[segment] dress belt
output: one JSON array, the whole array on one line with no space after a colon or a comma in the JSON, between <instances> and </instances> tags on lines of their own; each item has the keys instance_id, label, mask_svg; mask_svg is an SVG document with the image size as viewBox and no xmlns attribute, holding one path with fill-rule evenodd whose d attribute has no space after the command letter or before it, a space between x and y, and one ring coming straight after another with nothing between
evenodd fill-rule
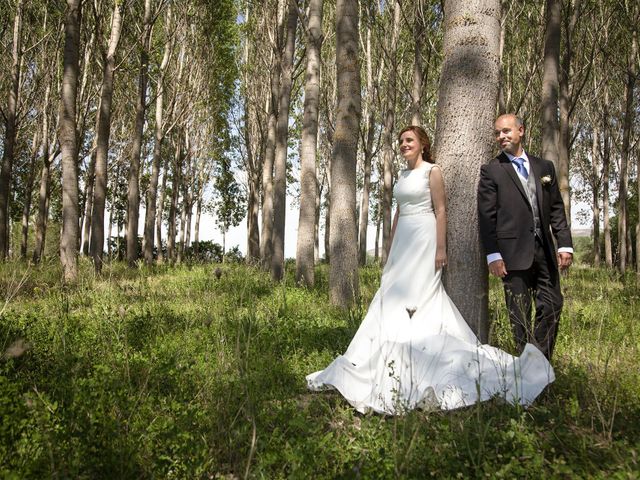
<instances>
[{"instance_id":1,"label":"dress belt","mask_svg":"<svg viewBox=\"0 0 640 480\"><path fill-rule=\"evenodd\" d=\"M427 215L434 214L433 210L429 211L423 211L403 212L402 209L399 216L402 217L406 216L410 216Z\"/></svg>"}]
</instances>

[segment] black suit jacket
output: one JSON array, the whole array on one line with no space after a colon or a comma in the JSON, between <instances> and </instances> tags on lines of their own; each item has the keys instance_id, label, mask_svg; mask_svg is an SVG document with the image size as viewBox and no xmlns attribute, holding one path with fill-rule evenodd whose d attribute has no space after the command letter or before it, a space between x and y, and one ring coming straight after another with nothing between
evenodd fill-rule
<instances>
[{"instance_id":1,"label":"black suit jacket","mask_svg":"<svg viewBox=\"0 0 640 480\"><path fill-rule=\"evenodd\" d=\"M486 254L500 253L508 270L525 270L531 267L534 258L535 236L532 210L527 195L511 162L506 154L502 153L481 168L481 175L478 187L478 204L480 235ZM534 175L545 250L550 268L557 268L557 262L552 234L557 241L558 247L572 247L571 235L567 224L562 200L553 163L528 154L530 165L530 174Z\"/></svg>"}]
</instances>

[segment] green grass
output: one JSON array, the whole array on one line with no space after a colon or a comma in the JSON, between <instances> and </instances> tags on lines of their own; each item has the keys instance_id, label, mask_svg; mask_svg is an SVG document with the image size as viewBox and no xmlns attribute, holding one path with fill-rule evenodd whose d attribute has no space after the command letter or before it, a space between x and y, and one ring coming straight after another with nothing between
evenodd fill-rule
<instances>
[{"instance_id":1,"label":"green grass","mask_svg":"<svg viewBox=\"0 0 640 480\"><path fill-rule=\"evenodd\" d=\"M325 266L318 268L318 286L311 290L295 287L290 270L283 285L274 285L264 272L239 265L160 267L131 270L120 264L106 266L103 278L94 278L89 264L82 261L79 286L69 290L60 286L61 271L55 263L28 268L18 262L0 265L0 352L7 352L0 360L0 477L11 478L326 478L637 478L640 474L640 357L639 294L630 276L625 285L614 273L577 266L563 283L565 306L554 363L557 379L529 410L494 401L454 412L413 412L401 418L357 414L337 393L310 394L305 387L305 375L323 367L347 347L379 282L379 269L372 267L361 270L361 305L347 313L327 305L328 273ZM492 344L513 349L500 284L491 282Z\"/></svg>"}]
</instances>

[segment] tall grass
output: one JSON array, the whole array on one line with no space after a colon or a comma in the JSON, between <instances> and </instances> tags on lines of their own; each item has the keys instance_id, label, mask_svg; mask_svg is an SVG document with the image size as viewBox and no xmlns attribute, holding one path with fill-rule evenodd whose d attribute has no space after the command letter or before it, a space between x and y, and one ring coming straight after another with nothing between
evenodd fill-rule
<instances>
[{"instance_id":1,"label":"tall grass","mask_svg":"<svg viewBox=\"0 0 640 480\"><path fill-rule=\"evenodd\" d=\"M237 265L203 265L130 269L116 263L107 266L103 276L96 279L88 263L82 263L79 286L69 290L61 286L59 266L52 264L28 268L18 262L0 265L0 353L0 476L11 478L298 478L637 478L640 443L640 406L638 290L612 273L578 266L564 282L565 305L554 362L558 380L527 410L493 401L453 412L413 412L401 418L356 414L337 393L310 394L305 387L304 375L323 367L347 347L378 285L380 270L371 266L361 270L361 302L348 313L327 305L327 269L319 267L316 289L297 288L289 271L284 282L275 286L261 270ZM498 282L491 284L492 343L508 350L514 348Z\"/></svg>"}]
</instances>

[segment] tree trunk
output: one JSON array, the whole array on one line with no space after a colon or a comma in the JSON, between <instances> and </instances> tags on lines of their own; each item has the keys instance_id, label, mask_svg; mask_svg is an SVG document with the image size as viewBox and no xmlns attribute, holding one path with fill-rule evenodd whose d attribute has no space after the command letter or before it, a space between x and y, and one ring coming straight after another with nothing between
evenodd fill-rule
<instances>
[{"instance_id":1,"label":"tree trunk","mask_svg":"<svg viewBox=\"0 0 640 480\"><path fill-rule=\"evenodd\" d=\"M627 209L628 179L628 169L630 153L630 141L633 129L634 113L634 92L637 75L637 69L636 64L637 60L638 46L637 31L634 29L632 36L632 41L631 50L629 53L625 86L625 100L626 98L623 126L623 135L620 166L619 197L618 232L618 264L620 272L624 274L626 270L627 263L631 263L631 258L628 259L627 245L628 213Z\"/></svg>"},{"instance_id":2,"label":"tree trunk","mask_svg":"<svg viewBox=\"0 0 640 480\"><path fill-rule=\"evenodd\" d=\"M15 146L17 134L17 114L20 83L20 70L22 53L21 49L22 27L23 0L17 0L13 31L12 55L11 84L6 115L6 124L2 162L0 169L0 261L4 260L9 254L10 240L9 230L10 214L10 189L12 181L12 171L15 152Z\"/></svg>"},{"instance_id":3,"label":"tree trunk","mask_svg":"<svg viewBox=\"0 0 640 480\"><path fill-rule=\"evenodd\" d=\"M386 57L390 63L388 74L388 88L386 96L386 105L383 132L383 200L382 204L383 234L382 265L386 264L387 259L391 245L392 199L393 195L393 161L394 157L393 144L393 138L395 126L395 121L397 70L397 46L400 27L400 2L394 2L394 17L393 30L389 46Z\"/></svg>"},{"instance_id":4,"label":"tree trunk","mask_svg":"<svg viewBox=\"0 0 640 480\"><path fill-rule=\"evenodd\" d=\"M181 184L181 172L183 156L181 139L179 139L176 146L176 150L174 158L174 162L172 184L172 192L168 223L167 256L171 263L175 263L176 257L175 247L177 228L177 208L179 192Z\"/></svg>"},{"instance_id":5,"label":"tree trunk","mask_svg":"<svg viewBox=\"0 0 640 480\"><path fill-rule=\"evenodd\" d=\"M488 341L488 286L486 270L486 260L480 247L476 196L481 164L490 160L493 154L492 127L498 92L499 70L500 0L486 0L470 3L447 0L445 4L444 58L440 82L435 140L435 158L443 165L446 183L448 214L447 246L449 261L444 281L448 293L464 317L483 343Z\"/></svg>"},{"instance_id":6,"label":"tree trunk","mask_svg":"<svg viewBox=\"0 0 640 480\"><path fill-rule=\"evenodd\" d=\"M416 10L414 14L414 23L413 27L414 39L414 57L413 76L412 99L412 117L411 124L419 126L422 124L421 102L422 94L422 79L423 75L422 56L423 37L424 33L423 22L420 10L420 2L415 2Z\"/></svg>"},{"instance_id":7,"label":"tree trunk","mask_svg":"<svg viewBox=\"0 0 640 480\"><path fill-rule=\"evenodd\" d=\"M499 44L499 66L500 64L499 81L498 106L497 110L499 115L507 113L507 106L508 104L505 98L505 85L507 77L504 72L505 67L503 63L507 21L508 4L507 0L501 0L501 11L502 9L500 25L501 26Z\"/></svg>"},{"instance_id":8,"label":"tree trunk","mask_svg":"<svg viewBox=\"0 0 640 480\"><path fill-rule=\"evenodd\" d=\"M202 210L202 194L198 198L196 206L196 215L194 231L194 251L196 258L199 253L200 231L200 225Z\"/></svg>"},{"instance_id":9,"label":"tree trunk","mask_svg":"<svg viewBox=\"0 0 640 480\"><path fill-rule=\"evenodd\" d=\"M26 259L27 255L29 223L31 209L33 185L35 181L39 143L40 143L39 136L40 132L36 129L33 139L32 144L31 160L29 168L29 172L25 189L25 198L23 208L22 220L21 257L22 259Z\"/></svg>"},{"instance_id":10,"label":"tree trunk","mask_svg":"<svg viewBox=\"0 0 640 480\"><path fill-rule=\"evenodd\" d=\"M164 139L163 110L165 87L165 75L170 55L172 44L168 36L165 44L163 58L160 65L156 96L155 125L155 134L151 176L149 182L146 204L144 234L144 259L147 264L153 263L154 233L154 226L156 218L157 208L158 185L161 166L162 143ZM160 237L158 235L158 251L161 251Z\"/></svg>"},{"instance_id":11,"label":"tree trunk","mask_svg":"<svg viewBox=\"0 0 640 480\"><path fill-rule=\"evenodd\" d=\"M78 175L78 147L76 133L76 100L79 71L78 65L80 40L81 10L81 0L67 0L67 9L65 21L65 36L63 77L59 121L59 135L62 158L62 219L63 223L60 244L61 263L63 267L65 283L76 283L78 272L77 262L79 230L79 215L78 202L79 198Z\"/></svg>"},{"instance_id":12,"label":"tree trunk","mask_svg":"<svg viewBox=\"0 0 640 480\"><path fill-rule=\"evenodd\" d=\"M164 260L164 254L162 246L162 226L164 206L165 199L166 187L167 173L165 167L165 172L163 175L159 196L157 207L156 218L156 235L157 239L156 243L157 247L157 259L158 263L162 263Z\"/></svg>"},{"instance_id":13,"label":"tree trunk","mask_svg":"<svg viewBox=\"0 0 640 480\"><path fill-rule=\"evenodd\" d=\"M86 173L85 198L85 205L82 223L83 227L81 253L86 256L90 255L90 242L94 195L95 177L95 168L97 144L97 137L96 135L92 153L91 153L89 166ZM99 131L99 126L96 122L96 132ZM100 105L98 107L98 113L101 109Z\"/></svg>"},{"instance_id":14,"label":"tree trunk","mask_svg":"<svg viewBox=\"0 0 640 480\"><path fill-rule=\"evenodd\" d=\"M609 126L608 103L609 99L608 90L605 86L603 109L603 134L604 138L603 145L603 174L602 178L603 192L603 221L604 239L605 263L608 268L613 268L613 256L610 222L610 211L609 207L610 199L609 191L610 165L610 135Z\"/></svg>"},{"instance_id":15,"label":"tree trunk","mask_svg":"<svg viewBox=\"0 0 640 480\"><path fill-rule=\"evenodd\" d=\"M372 101L370 100L363 105L363 118L367 118L367 133L364 145L364 163L363 167L364 173L362 195L360 210L359 228L358 237L359 242L358 251L358 261L359 265L364 266L367 260L367 234L369 219L369 210L373 153L373 148L375 133L375 109ZM371 29L367 25L366 42L366 67L367 75L366 98L373 99L374 95L373 70L371 47Z\"/></svg>"},{"instance_id":16,"label":"tree trunk","mask_svg":"<svg viewBox=\"0 0 640 480\"><path fill-rule=\"evenodd\" d=\"M330 217L331 221L330 242L330 298L332 303L344 307L352 305L356 299L358 292L357 234L356 225L356 175L357 153L361 107L361 88L358 46L359 33L358 0L337 0L336 11L336 62L338 99L334 139L333 158L331 166L331 200Z\"/></svg>"},{"instance_id":17,"label":"tree trunk","mask_svg":"<svg viewBox=\"0 0 640 480\"><path fill-rule=\"evenodd\" d=\"M275 156L276 152L276 131L278 115L278 101L280 93L280 79L282 67L282 53L283 43L282 38L284 34L284 16L280 11L280 3L284 0L278 0L278 19L275 31L275 44L273 48L273 63L270 78L270 86L269 117L267 131L267 142L263 166L262 185L263 196L262 207L262 235L260 248L262 262L265 267L272 265L273 249L274 209L274 194L273 189Z\"/></svg>"},{"instance_id":18,"label":"tree trunk","mask_svg":"<svg viewBox=\"0 0 640 480\"><path fill-rule=\"evenodd\" d=\"M141 55L139 77L139 85L136 112L136 116L128 184L127 245L127 262L132 268L138 258L138 227L140 198L139 191L139 183L140 163L146 107L146 99L148 75L149 54L153 23L153 17L151 7L152 0L145 0L144 23L141 41Z\"/></svg>"},{"instance_id":19,"label":"tree trunk","mask_svg":"<svg viewBox=\"0 0 640 480\"><path fill-rule=\"evenodd\" d=\"M122 6L121 2L116 2L113 11L110 37L107 52L104 61L103 77L97 125L97 139L93 208L91 216L92 225L91 244L91 254L93 258L95 271L99 274L102 270L104 243L104 215L107 190L107 172L108 154L111 125L111 109L113 94L115 68L116 70L115 54L119 43L122 27Z\"/></svg>"},{"instance_id":20,"label":"tree trunk","mask_svg":"<svg viewBox=\"0 0 640 480\"><path fill-rule=\"evenodd\" d=\"M49 119L49 100L51 88L51 81L46 86L43 114L42 137L42 149L43 164L41 172L39 193L38 200L38 213L35 230L35 243L32 260L34 264L38 264L42 257L44 250L48 212L48 207L50 191L50 162Z\"/></svg>"},{"instance_id":21,"label":"tree trunk","mask_svg":"<svg viewBox=\"0 0 640 480\"><path fill-rule=\"evenodd\" d=\"M593 128L592 149L592 178L593 182L592 193L593 232L592 239L593 241L594 265L597 269L600 265L601 260L600 249L600 211L598 181L600 174L598 169L599 147L599 129L595 124Z\"/></svg>"},{"instance_id":22,"label":"tree trunk","mask_svg":"<svg viewBox=\"0 0 640 480\"><path fill-rule=\"evenodd\" d=\"M560 39L561 23L561 0L546 0L546 26L544 52L544 68L542 88L542 107L543 111L542 132L542 156L546 159L552 161L558 170L558 138L559 132L558 113L559 79Z\"/></svg>"},{"instance_id":23,"label":"tree trunk","mask_svg":"<svg viewBox=\"0 0 640 480\"><path fill-rule=\"evenodd\" d=\"M318 122L320 91L320 53L322 38L322 20L323 0L311 0L309 7L306 53L307 57L301 151L300 210L298 228L296 268L296 282L309 286L313 286L315 282L315 260L314 256L316 213L317 181L316 172L316 152L318 129Z\"/></svg>"},{"instance_id":24,"label":"tree trunk","mask_svg":"<svg viewBox=\"0 0 640 480\"><path fill-rule=\"evenodd\" d=\"M288 9L286 39L286 45L283 51L282 70L279 97L278 116L276 128L276 150L274 166L273 189L273 204L274 208L272 245L273 253L271 264L271 277L276 281L282 280L284 272L284 257L286 200L286 177L289 109L293 79L293 64L295 49L295 40L297 25L297 11L296 0L288 0Z\"/></svg>"}]
</instances>

